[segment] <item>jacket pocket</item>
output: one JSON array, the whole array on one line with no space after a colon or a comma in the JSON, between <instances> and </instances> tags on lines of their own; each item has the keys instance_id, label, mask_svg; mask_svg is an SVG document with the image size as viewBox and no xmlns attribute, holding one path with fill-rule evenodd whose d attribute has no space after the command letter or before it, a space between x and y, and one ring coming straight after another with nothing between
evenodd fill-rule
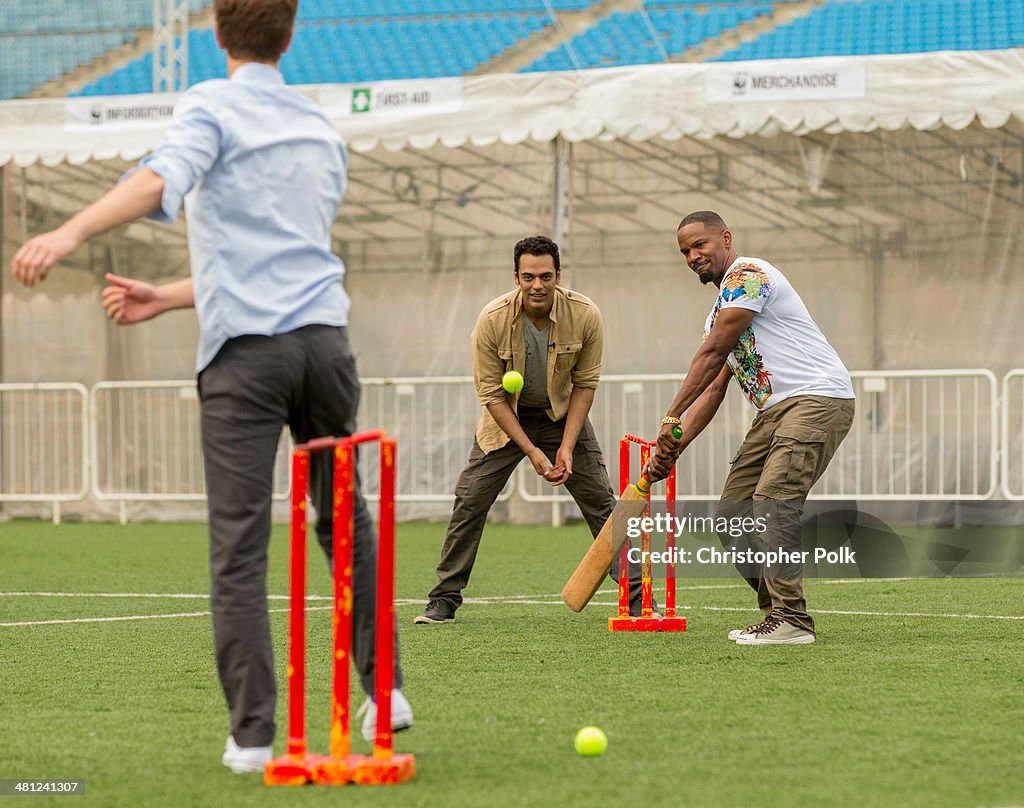
<instances>
[{"instance_id":1,"label":"jacket pocket","mask_svg":"<svg viewBox=\"0 0 1024 808\"><path fill-rule=\"evenodd\" d=\"M575 366L579 353L582 348L582 341L571 342L556 344L555 349L555 362L554 371L556 375L568 373Z\"/></svg>"}]
</instances>

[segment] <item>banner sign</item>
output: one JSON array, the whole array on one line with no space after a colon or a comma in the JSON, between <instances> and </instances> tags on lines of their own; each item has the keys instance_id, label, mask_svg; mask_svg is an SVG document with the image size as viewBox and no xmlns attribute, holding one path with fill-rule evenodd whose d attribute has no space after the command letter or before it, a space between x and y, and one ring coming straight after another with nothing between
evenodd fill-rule
<instances>
[{"instance_id":1,"label":"banner sign","mask_svg":"<svg viewBox=\"0 0 1024 808\"><path fill-rule=\"evenodd\" d=\"M65 99L65 129L70 130L104 127L120 128L163 127L169 122L180 93L161 95L139 95L80 97Z\"/></svg>"},{"instance_id":2,"label":"banner sign","mask_svg":"<svg viewBox=\"0 0 1024 808\"><path fill-rule=\"evenodd\" d=\"M463 86L461 77L444 79L403 80L320 88L318 94L319 101L328 117L388 114L415 114L425 111L432 113L453 112L461 110L463 98Z\"/></svg>"},{"instance_id":3,"label":"banner sign","mask_svg":"<svg viewBox=\"0 0 1024 808\"><path fill-rule=\"evenodd\" d=\"M866 96L866 67L862 62L853 64L838 60L779 60L778 64L762 62L753 68L750 63L737 63L733 66L725 65L710 65L706 73L705 88L707 101L735 103L766 101L858 99Z\"/></svg>"}]
</instances>

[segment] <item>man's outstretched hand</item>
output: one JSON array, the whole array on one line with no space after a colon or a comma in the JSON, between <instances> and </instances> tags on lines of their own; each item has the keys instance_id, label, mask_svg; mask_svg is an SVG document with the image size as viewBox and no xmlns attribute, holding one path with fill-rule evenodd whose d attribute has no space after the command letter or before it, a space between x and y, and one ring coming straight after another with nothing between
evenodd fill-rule
<instances>
[{"instance_id":1,"label":"man's outstretched hand","mask_svg":"<svg viewBox=\"0 0 1024 808\"><path fill-rule=\"evenodd\" d=\"M32 238L25 242L15 254L11 263L14 279L26 287L32 287L36 281L43 281L57 263L81 246L82 240L66 225Z\"/></svg>"},{"instance_id":2,"label":"man's outstretched hand","mask_svg":"<svg viewBox=\"0 0 1024 808\"><path fill-rule=\"evenodd\" d=\"M107 316L116 323L124 325L133 324L151 319L166 311L166 304L161 300L157 287L151 284L122 277L109 272L104 277L109 285L102 290L102 301Z\"/></svg>"}]
</instances>

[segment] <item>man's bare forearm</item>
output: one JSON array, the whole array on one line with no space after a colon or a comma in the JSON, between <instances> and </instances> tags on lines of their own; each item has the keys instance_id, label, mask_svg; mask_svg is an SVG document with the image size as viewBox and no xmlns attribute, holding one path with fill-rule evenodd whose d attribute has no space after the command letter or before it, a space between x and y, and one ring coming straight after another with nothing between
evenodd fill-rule
<instances>
[{"instance_id":1,"label":"man's bare forearm","mask_svg":"<svg viewBox=\"0 0 1024 808\"><path fill-rule=\"evenodd\" d=\"M592 407L596 392L595 388L583 388L574 386L570 394L565 426L563 433L562 446L570 450L574 449L576 443Z\"/></svg>"},{"instance_id":2,"label":"man's bare forearm","mask_svg":"<svg viewBox=\"0 0 1024 808\"><path fill-rule=\"evenodd\" d=\"M150 215L160 209L164 187L164 179L148 168L142 168L107 193L97 201L74 216L64 225L79 241L84 242L116 227Z\"/></svg>"},{"instance_id":3,"label":"man's bare forearm","mask_svg":"<svg viewBox=\"0 0 1024 808\"><path fill-rule=\"evenodd\" d=\"M520 449L528 456L536 448L523 429L514 411L506 401L494 404L488 404L487 408L497 424Z\"/></svg>"},{"instance_id":4,"label":"man's bare forearm","mask_svg":"<svg viewBox=\"0 0 1024 808\"><path fill-rule=\"evenodd\" d=\"M666 414L678 418L704 393L721 372L726 360L727 351L715 350L706 341L695 355L685 378L668 409Z\"/></svg>"},{"instance_id":5,"label":"man's bare forearm","mask_svg":"<svg viewBox=\"0 0 1024 808\"><path fill-rule=\"evenodd\" d=\"M703 430L712 420L720 407L727 391L726 387L717 383L708 386L701 395L686 411L686 416L683 422L683 435L680 439L680 453L684 450Z\"/></svg>"},{"instance_id":6,"label":"man's bare forearm","mask_svg":"<svg viewBox=\"0 0 1024 808\"><path fill-rule=\"evenodd\" d=\"M181 280L163 284L157 287L157 291L166 310L189 308L194 308L194 299L193 282L191 278Z\"/></svg>"}]
</instances>

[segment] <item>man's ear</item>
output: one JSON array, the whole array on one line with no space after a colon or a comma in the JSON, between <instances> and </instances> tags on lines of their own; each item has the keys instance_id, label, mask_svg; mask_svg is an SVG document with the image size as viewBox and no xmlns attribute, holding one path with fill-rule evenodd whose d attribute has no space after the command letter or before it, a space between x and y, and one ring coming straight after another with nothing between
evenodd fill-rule
<instances>
[{"instance_id":1,"label":"man's ear","mask_svg":"<svg viewBox=\"0 0 1024 808\"><path fill-rule=\"evenodd\" d=\"M724 231L722 236L724 245L728 248L730 248L732 243L732 233L728 229Z\"/></svg>"},{"instance_id":2,"label":"man's ear","mask_svg":"<svg viewBox=\"0 0 1024 808\"><path fill-rule=\"evenodd\" d=\"M221 38L217 24L214 21L214 31L216 43L218 47L223 50L226 50Z\"/></svg>"}]
</instances>

